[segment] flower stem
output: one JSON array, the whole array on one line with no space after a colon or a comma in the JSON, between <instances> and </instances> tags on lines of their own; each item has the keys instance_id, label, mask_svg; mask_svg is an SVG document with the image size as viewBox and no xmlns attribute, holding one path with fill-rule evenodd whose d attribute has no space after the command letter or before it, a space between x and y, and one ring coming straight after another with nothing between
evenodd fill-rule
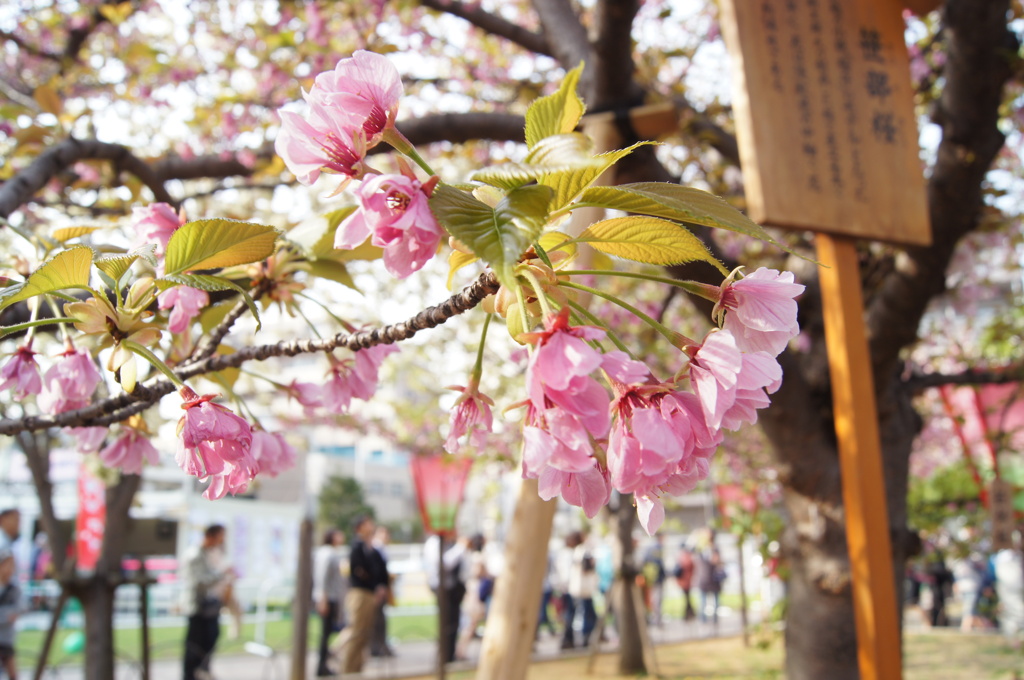
<instances>
[{"instance_id":1,"label":"flower stem","mask_svg":"<svg viewBox=\"0 0 1024 680\"><path fill-rule=\"evenodd\" d=\"M692 281L685 281L672 278L640 273L609 270L562 270L559 274L572 275L605 275L639 279L666 284L681 288L693 294L712 301L716 301L720 298L719 287Z\"/></svg>"},{"instance_id":2,"label":"flower stem","mask_svg":"<svg viewBox=\"0 0 1024 680\"><path fill-rule=\"evenodd\" d=\"M575 301L569 300L569 304L575 312L593 324L605 330L609 339L617 348L627 353L630 357L635 359L635 357L625 345L610 328L588 310Z\"/></svg>"},{"instance_id":3,"label":"flower stem","mask_svg":"<svg viewBox=\"0 0 1024 680\"><path fill-rule=\"evenodd\" d=\"M0 327L0 338L9 334L19 332L30 328L52 324L61 323L70 323L75 321L75 318L62 317L58 318L50 318L38 319L13 325Z\"/></svg>"},{"instance_id":4,"label":"flower stem","mask_svg":"<svg viewBox=\"0 0 1024 680\"><path fill-rule=\"evenodd\" d=\"M612 295L590 287L570 282L559 282L561 286L583 291L607 300L629 311L645 322L660 333L674 345L681 350L688 346L698 344L689 338L668 328L664 325L635 307Z\"/></svg>"},{"instance_id":5,"label":"flower stem","mask_svg":"<svg viewBox=\"0 0 1024 680\"><path fill-rule=\"evenodd\" d=\"M492 314L487 314L485 318L472 375L472 381L478 383L482 373L482 364L484 348L489 326L492 319Z\"/></svg>"},{"instance_id":6,"label":"flower stem","mask_svg":"<svg viewBox=\"0 0 1024 680\"><path fill-rule=\"evenodd\" d=\"M400 132L394 126L385 128L383 132L383 140L399 152L409 157L422 169L429 175L433 176L436 174L432 169L420 155L410 141Z\"/></svg>"},{"instance_id":7,"label":"flower stem","mask_svg":"<svg viewBox=\"0 0 1024 680\"><path fill-rule=\"evenodd\" d=\"M528 280L534 290L536 296L541 306L543 314L547 316L554 313L547 298L547 295L536 276L529 269L529 267L522 267L518 273Z\"/></svg>"},{"instance_id":8,"label":"flower stem","mask_svg":"<svg viewBox=\"0 0 1024 680\"><path fill-rule=\"evenodd\" d=\"M173 383L180 388L185 386L184 382L158 357L154 353L144 346L136 342L129 340L122 340L120 344L125 348L140 356L145 359L168 378Z\"/></svg>"}]
</instances>

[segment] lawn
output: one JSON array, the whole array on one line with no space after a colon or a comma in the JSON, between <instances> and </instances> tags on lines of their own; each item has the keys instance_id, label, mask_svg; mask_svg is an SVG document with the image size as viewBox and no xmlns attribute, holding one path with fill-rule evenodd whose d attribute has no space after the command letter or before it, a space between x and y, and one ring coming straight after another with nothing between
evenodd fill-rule
<instances>
[{"instance_id":1,"label":"lawn","mask_svg":"<svg viewBox=\"0 0 1024 680\"><path fill-rule=\"evenodd\" d=\"M1024 680L1024 654L1019 650L1015 652L997 635L962 635L954 631L937 633L915 633L907 636L904 679L912 680ZM659 677L679 680L706 678L717 680L780 680L784 678L781 640L777 640L766 649L744 648L741 637L700 640L657 647L656 652ZM532 664L527 675L528 680L561 680L586 677L587 657L574 657L566 659ZM617 672L617 657L612 654L599 656L591 678L623 678ZM474 677L474 671L450 673L451 680L467 680ZM429 680L432 676L423 676L420 680Z\"/></svg>"}]
</instances>

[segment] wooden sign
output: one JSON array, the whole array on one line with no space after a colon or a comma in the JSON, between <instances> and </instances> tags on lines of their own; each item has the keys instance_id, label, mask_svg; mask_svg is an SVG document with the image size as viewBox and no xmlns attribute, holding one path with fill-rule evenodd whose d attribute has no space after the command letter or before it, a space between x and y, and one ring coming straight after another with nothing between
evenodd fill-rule
<instances>
[{"instance_id":1,"label":"wooden sign","mask_svg":"<svg viewBox=\"0 0 1024 680\"><path fill-rule=\"evenodd\" d=\"M993 481L990 488L990 506L992 530L992 551L1014 548L1013 534L1016 527L1015 512L1013 502L1014 490L1012 485L1004 479L999 478Z\"/></svg>"},{"instance_id":2,"label":"wooden sign","mask_svg":"<svg viewBox=\"0 0 1024 680\"><path fill-rule=\"evenodd\" d=\"M733 59L734 106L749 216L760 223L912 245L929 245L930 233L908 61L899 0L722 0L721 7L722 30Z\"/></svg>"}]
</instances>

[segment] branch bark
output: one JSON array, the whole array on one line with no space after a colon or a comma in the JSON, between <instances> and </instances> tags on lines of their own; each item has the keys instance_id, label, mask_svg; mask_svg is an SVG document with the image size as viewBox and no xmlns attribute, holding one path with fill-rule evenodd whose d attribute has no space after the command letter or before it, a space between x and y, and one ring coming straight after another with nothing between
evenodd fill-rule
<instances>
[{"instance_id":1,"label":"branch bark","mask_svg":"<svg viewBox=\"0 0 1024 680\"><path fill-rule=\"evenodd\" d=\"M553 55L565 70L575 68L580 62L589 60L592 56L586 30L569 0L533 0L533 5L546 35L558 37L552 44ZM596 82L595 69L585 70L581 81L585 83ZM584 86L584 92L591 92L591 87Z\"/></svg>"},{"instance_id":2,"label":"branch bark","mask_svg":"<svg viewBox=\"0 0 1024 680\"><path fill-rule=\"evenodd\" d=\"M262 361L268 358L329 351L343 347L354 351L382 344L390 344L410 338L419 331L438 326L454 316L474 308L487 296L497 292L499 285L493 271L484 273L473 283L441 304L429 307L406 321L354 333L340 333L330 338L287 341L271 344L247 347L229 355L216 355L175 369L175 374L182 380L230 368L236 368L249 361ZM132 415L144 411L175 389L174 383L165 378L156 378L143 385L138 385L133 393L124 393L95 403L83 408L54 415L42 415L0 420L0 434L12 435L55 427L69 427L85 425L101 426L119 422Z\"/></svg>"},{"instance_id":3,"label":"branch bark","mask_svg":"<svg viewBox=\"0 0 1024 680\"><path fill-rule=\"evenodd\" d=\"M488 33L508 40L532 52L548 56L554 56L546 34L533 32L487 11L476 5L469 5L453 0L421 0L420 4L431 9L464 19L474 26Z\"/></svg>"}]
</instances>

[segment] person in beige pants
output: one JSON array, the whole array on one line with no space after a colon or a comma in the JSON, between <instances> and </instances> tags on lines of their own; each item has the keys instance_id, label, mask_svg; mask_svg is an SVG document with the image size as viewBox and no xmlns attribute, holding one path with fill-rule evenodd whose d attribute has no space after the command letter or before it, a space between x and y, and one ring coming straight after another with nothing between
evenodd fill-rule
<instances>
[{"instance_id":1,"label":"person in beige pants","mask_svg":"<svg viewBox=\"0 0 1024 680\"><path fill-rule=\"evenodd\" d=\"M348 624L337 640L333 650L335 655L341 654L343 659L342 668L343 673L361 673L378 606L385 600L390 579L384 559L371 543L376 527L372 518L364 516L357 519L354 526L356 538L352 545L349 560L350 565L349 590L345 597L345 607Z\"/></svg>"}]
</instances>

